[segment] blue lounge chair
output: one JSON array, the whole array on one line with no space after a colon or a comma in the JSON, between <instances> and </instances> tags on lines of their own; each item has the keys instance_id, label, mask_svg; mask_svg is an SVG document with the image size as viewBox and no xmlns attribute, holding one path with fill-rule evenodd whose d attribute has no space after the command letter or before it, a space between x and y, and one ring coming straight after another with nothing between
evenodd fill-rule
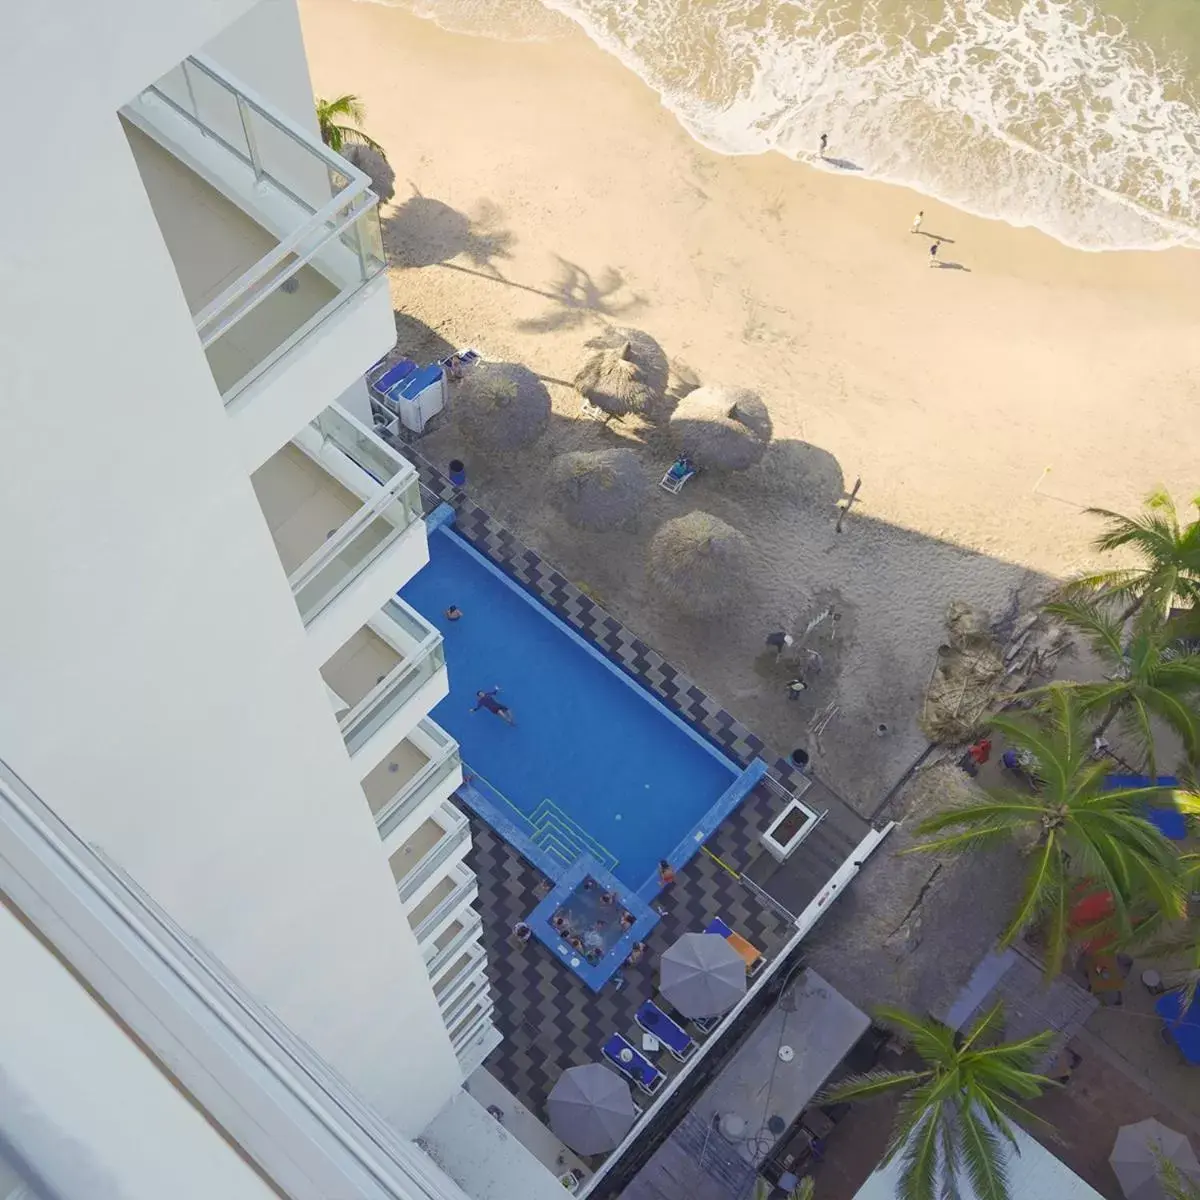
<instances>
[{"instance_id":1,"label":"blue lounge chair","mask_svg":"<svg viewBox=\"0 0 1200 1200\"><path fill-rule=\"evenodd\" d=\"M652 1064L620 1034L613 1034L605 1044L602 1050L604 1058L623 1075L648 1095L655 1095L665 1082L667 1076ZM623 1053L629 1061L622 1058Z\"/></svg>"},{"instance_id":2,"label":"blue lounge chair","mask_svg":"<svg viewBox=\"0 0 1200 1200\"><path fill-rule=\"evenodd\" d=\"M643 1031L658 1039L677 1060L684 1061L696 1050L696 1043L684 1029L665 1013L651 1000L647 1000L640 1006L635 1015L635 1022Z\"/></svg>"},{"instance_id":3,"label":"blue lounge chair","mask_svg":"<svg viewBox=\"0 0 1200 1200\"><path fill-rule=\"evenodd\" d=\"M698 471L698 467L686 456L680 456L664 475L660 483L660 487L673 494L679 494L683 487Z\"/></svg>"}]
</instances>

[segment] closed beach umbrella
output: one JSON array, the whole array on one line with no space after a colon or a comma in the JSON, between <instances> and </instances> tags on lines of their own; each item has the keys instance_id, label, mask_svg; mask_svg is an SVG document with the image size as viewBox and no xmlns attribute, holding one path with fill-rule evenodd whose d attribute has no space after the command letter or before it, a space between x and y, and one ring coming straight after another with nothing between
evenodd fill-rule
<instances>
[{"instance_id":1,"label":"closed beach umbrella","mask_svg":"<svg viewBox=\"0 0 1200 1200\"><path fill-rule=\"evenodd\" d=\"M588 1064L570 1068L563 1072L550 1094L547 1103L551 1128L569 1146L582 1155L599 1154L615 1148L634 1123L636 1112L628 1084L603 1064Z\"/></svg>"},{"instance_id":2,"label":"closed beach umbrella","mask_svg":"<svg viewBox=\"0 0 1200 1200\"><path fill-rule=\"evenodd\" d=\"M1161 1184L1159 1174L1159 1159L1172 1163L1186 1181L1200 1186L1200 1165L1188 1138L1152 1118L1120 1128L1109 1161L1127 1200L1166 1200L1167 1195Z\"/></svg>"},{"instance_id":3,"label":"closed beach umbrella","mask_svg":"<svg viewBox=\"0 0 1200 1200\"><path fill-rule=\"evenodd\" d=\"M746 987L745 963L725 938L714 934L684 933L662 956L660 962L660 992L684 1016L695 1018L714 1017L724 1014L744 995Z\"/></svg>"},{"instance_id":4,"label":"closed beach umbrella","mask_svg":"<svg viewBox=\"0 0 1200 1200\"><path fill-rule=\"evenodd\" d=\"M752 583L753 557L748 539L738 530L708 512L695 511L664 523L655 534L647 549L646 576L653 591L671 606L690 616L705 618L727 613L744 597Z\"/></svg>"},{"instance_id":5,"label":"closed beach umbrella","mask_svg":"<svg viewBox=\"0 0 1200 1200\"><path fill-rule=\"evenodd\" d=\"M772 436L772 424L767 408L759 396L748 389L706 385L691 392L680 401L670 419L671 435L681 452L701 467L728 470L746 469L760 461Z\"/></svg>"},{"instance_id":6,"label":"closed beach umbrella","mask_svg":"<svg viewBox=\"0 0 1200 1200\"><path fill-rule=\"evenodd\" d=\"M630 413L647 414L661 395L652 388L647 372L634 360L631 342L625 342L615 348L595 351L584 363L574 379L574 387L583 398L611 416L620 417Z\"/></svg>"},{"instance_id":7,"label":"closed beach umbrella","mask_svg":"<svg viewBox=\"0 0 1200 1200\"><path fill-rule=\"evenodd\" d=\"M633 525L643 507L649 492L649 479L635 452L627 447L593 452L569 452L553 458L548 473L548 485L551 500L570 524L588 529L605 530Z\"/></svg>"},{"instance_id":8,"label":"closed beach umbrella","mask_svg":"<svg viewBox=\"0 0 1200 1200\"><path fill-rule=\"evenodd\" d=\"M550 420L551 403L548 391L537 375L522 364L499 362L481 362L469 369L454 387L452 402L462 434L468 442L483 450L516 450L532 444L546 429Z\"/></svg>"}]
</instances>

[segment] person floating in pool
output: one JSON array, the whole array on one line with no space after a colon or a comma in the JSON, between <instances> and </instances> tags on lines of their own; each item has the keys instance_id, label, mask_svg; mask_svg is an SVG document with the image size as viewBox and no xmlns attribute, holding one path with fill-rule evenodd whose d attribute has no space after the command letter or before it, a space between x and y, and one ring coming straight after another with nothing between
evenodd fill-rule
<instances>
[{"instance_id":1,"label":"person floating in pool","mask_svg":"<svg viewBox=\"0 0 1200 1200\"><path fill-rule=\"evenodd\" d=\"M477 691L477 704L468 711L473 713L483 708L504 720L511 725L515 725L515 720L509 707L502 702L496 699L496 694L500 691L499 686L492 689Z\"/></svg>"},{"instance_id":2,"label":"person floating in pool","mask_svg":"<svg viewBox=\"0 0 1200 1200\"><path fill-rule=\"evenodd\" d=\"M444 615L447 620L452 621L457 621L462 618L463 614L461 610L456 605L452 604L444 610Z\"/></svg>"}]
</instances>

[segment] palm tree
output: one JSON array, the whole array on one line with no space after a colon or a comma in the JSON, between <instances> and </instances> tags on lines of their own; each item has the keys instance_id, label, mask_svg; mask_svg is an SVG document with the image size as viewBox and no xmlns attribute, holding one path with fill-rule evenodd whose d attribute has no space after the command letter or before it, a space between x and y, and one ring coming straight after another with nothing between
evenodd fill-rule
<instances>
[{"instance_id":1,"label":"palm tree","mask_svg":"<svg viewBox=\"0 0 1200 1200\"><path fill-rule=\"evenodd\" d=\"M878 1009L877 1018L901 1032L925 1062L919 1069L869 1072L837 1084L826 1093L822 1102L840 1103L899 1092L901 1099L883 1162L888 1164L899 1157L902 1166L897 1185L897 1200L939 1200L946 1195L957 1195L956 1180L965 1173L978 1200L1010 1200L1004 1141L1017 1148L1010 1120L1021 1119L1045 1124L1022 1103L1036 1098L1052 1082L1033 1070L1054 1038L1050 1030L1019 1041L996 1043L991 1036L1001 1029L1002 1005L996 1004L963 1037L934 1020L891 1008Z\"/></svg>"},{"instance_id":2,"label":"palm tree","mask_svg":"<svg viewBox=\"0 0 1200 1200\"><path fill-rule=\"evenodd\" d=\"M360 129L366 117L365 107L357 96L352 94L344 94L332 100L317 97L315 103L321 138L333 151L340 151L345 143L355 143L369 146L381 155L385 153L381 146Z\"/></svg>"},{"instance_id":3,"label":"palm tree","mask_svg":"<svg viewBox=\"0 0 1200 1200\"><path fill-rule=\"evenodd\" d=\"M1188 607L1200 607L1200 520L1181 526L1174 502L1166 490L1158 490L1147 498L1143 512L1138 517L1129 517L1106 509L1088 508L1087 513L1104 519L1106 527L1093 543L1096 549L1107 552L1128 547L1136 552L1142 561L1137 567L1103 570L1079 577L1067 585L1067 594L1093 593L1126 606L1122 621L1145 604L1164 617L1177 599ZM1200 510L1200 496L1191 502Z\"/></svg>"},{"instance_id":4,"label":"palm tree","mask_svg":"<svg viewBox=\"0 0 1200 1200\"><path fill-rule=\"evenodd\" d=\"M1188 650L1183 622L1163 618L1156 608L1139 614L1126 641L1123 619L1104 600L1080 598L1047 604L1044 609L1082 634L1110 670L1104 682L1058 684L1072 689L1086 711L1104 714L1094 734L1101 734L1118 715L1138 748L1151 775L1157 774L1152 718L1158 716L1180 736L1189 763L1200 762L1200 715L1195 704L1200 691L1200 655ZM1026 695L1044 694L1047 689L1035 689Z\"/></svg>"},{"instance_id":5,"label":"palm tree","mask_svg":"<svg viewBox=\"0 0 1200 1200\"><path fill-rule=\"evenodd\" d=\"M1031 793L1005 788L992 789L978 799L943 809L917 826L919 835L943 835L904 851L975 850L1016 840L1028 848L1029 865L1023 895L1000 944L1009 946L1028 926L1040 921L1045 931L1047 976L1060 972L1067 945L1074 885L1084 878L1112 894L1115 925L1122 936L1130 935L1132 909L1146 898L1161 912L1181 917L1185 909L1180 863L1170 843L1143 814L1142 805L1163 790L1150 788L1103 789L1107 766L1093 760L1084 712L1070 686L1057 683L1046 690L1044 710L1025 716L998 714L990 719L990 726L1035 760L1039 786ZM1179 795L1176 802L1192 811L1200 811L1200 803Z\"/></svg>"}]
</instances>

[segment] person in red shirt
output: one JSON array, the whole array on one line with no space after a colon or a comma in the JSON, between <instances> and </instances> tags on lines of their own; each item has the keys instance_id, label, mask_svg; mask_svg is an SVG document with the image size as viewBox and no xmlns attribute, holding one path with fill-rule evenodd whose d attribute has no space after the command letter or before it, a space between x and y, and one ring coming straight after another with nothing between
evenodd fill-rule
<instances>
[{"instance_id":1,"label":"person in red shirt","mask_svg":"<svg viewBox=\"0 0 1200 1200\"><path fill-rule=\"evenodd\" d=\"M981 766L989 759L992 746L991 740L985 737L979 739L969 747L967 752L973 763L977 766Z\"/></svg>"},{"instance_id":2,"label":"person in red shirt","mask_svg":"<svg viewBox=\"0 0 1200 1200\"><path fill-rule=\"evenodd\" d=\"M659 861L658 870L658 875L661 886L665 888L675 881L675 872L667 860L665 859Z\"/></svg>"}]
</instances>

